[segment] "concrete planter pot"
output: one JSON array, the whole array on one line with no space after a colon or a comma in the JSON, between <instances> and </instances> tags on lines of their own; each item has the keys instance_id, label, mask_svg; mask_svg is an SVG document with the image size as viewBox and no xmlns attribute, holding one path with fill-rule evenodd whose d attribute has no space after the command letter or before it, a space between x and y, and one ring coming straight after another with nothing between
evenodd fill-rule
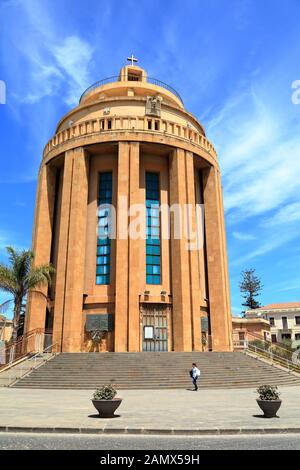
<instances>
[{"instance_id":1,"label":"concrete planter pot","mask_svg":"<svg viewBox=\"0 0 300 470\"><path fill-rule=\"evenodd\" d=\"M91 400L94 406L97 410L101 418L109 418L113 417L116 410L120 405L123 399L119 398L115 398L111 400L95 400L93 399Z\"/></svg>"},{"instance_id":2,"label":"concrete planter pot","mask_svg":"<svg viewBox=\"0 0 300 470\"><path fill-rule=\"evenodd\" d=\"M265 418L271 418L276 417L276 414L280 407L282 402L283 401L279 399L277 400L263 400L257 399L257 402L259 406L264 413Z\"/></svg>"}]
</instances>

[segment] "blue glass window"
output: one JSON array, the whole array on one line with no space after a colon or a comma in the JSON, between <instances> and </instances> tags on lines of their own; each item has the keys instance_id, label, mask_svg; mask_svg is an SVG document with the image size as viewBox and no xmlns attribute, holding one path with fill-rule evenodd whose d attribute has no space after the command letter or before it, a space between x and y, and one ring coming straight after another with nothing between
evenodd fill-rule
<instances>
[{"instance_id":1,"label":"blue glass window","mask_svg":"<svg viewBox=\"0 0 300 470\"><path fill-rule=\"evenodd\" d=\"M98 232L97 247L96 270L96 284L101 285L106 285L110 284L110 263L111 241L109 236L110 232L110 213L109 208L102 206L106 204L111 205L112 203L112 172L99 173L98 215Z\"/></svg>"},{"instance_id":2,"label":"blue glass window","mask_svg":"<svg viewBox=\"0 0 300 470\"><path fill-rule=\"evenodd\" d=\"M160 218L159 207L160 203L159 194L159 175L155 173L146 172L146 228L147 232L146 245L146 284L161 284L161 257L160 234Z\"/></svg>"}]
</instances>

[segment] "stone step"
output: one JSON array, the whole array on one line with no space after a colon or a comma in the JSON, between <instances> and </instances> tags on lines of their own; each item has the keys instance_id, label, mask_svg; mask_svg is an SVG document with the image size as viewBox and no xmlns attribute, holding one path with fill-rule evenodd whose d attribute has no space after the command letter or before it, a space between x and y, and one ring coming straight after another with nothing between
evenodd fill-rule
<instances>
[{"instance_id":1,"label":"stone step","mask_svg":"<svg viewBox=\"0 0 300 470\"><path fill-rule=\"evenodd\" d=\"M122 378L115 377L95 378L81 378L81 379L69 377L68 379L56 378L47 378L39 377L37 381L47 383L53 382L54 379L56 383L91 383L104 382L108 383L113 382L122 383L130 383L132 379L124 377ZM242 382L268 380L276 380L279 382L299 382L298 378L294 377L287 378L280 376L268 376L266 379L266 376L254 377L250 378L244 377L237 377L200 378L201 383L216 382L229 382L238 381ZM191 381L191 379L175 378L156 378L145 379L140 377L136 377L135 382L151 383L160 382L182 383L186 383ZM22 381L29 381L33 382L37 379L29 375L28 378L23 378Z\"/></svg>"},{"instance_id":2,"label":"stone step","mask_svg":"<svg viewBox=\"0 0 300 470\"><path fill-rule=\"evenodd\" d=\"M102 387L100 383L97 387L84 385L85 386L78 386L76 383L71 386L58 386L54 385L46 386L41 386L35 383L30 385L21 384L15 386L15 388L34 389L45 389L52 390L50 389L65 390L89 390L94 391L98 387ZM152 386L148 386L140 385L137 386L130 384L126 386L119 385L118 390L144 390L167 389L176 389L180 388L185 389L191 389L192 385L191 384L179 387L175 384L171 385L164 385L166 384ZM199 385L199 389L229 389L248 388L252 388L254 389L263 383L238 383L234 384L227 385L221 384ZM299 386L299 383L294 383L292 384L288 384L290 386ZM278 385L276 381L275 383L270 383L270 385ZM286 384L279 384L279 386L285 386Z\"/></svg>"},{"instance_id":3,"label":"stone step","mask_svg":"<svg viewBox=\"0 0 300 470\"><path fill-rule=\"evenodd\" d=\"M93 389L106 385L111 382L85 382L79 383L76 381L68 383L39 382L20 381L16 386L24 386L26 387L37 386L37 388L51 387L64 388L71 388L75 387ZM137 381L133 383L131 382L112 382L118 388L128 388L126 387L135 388L155 388L158 386L170 386L176 388L183 388L192 386L192 382L186 382L178 383L174 381L168 382L163 381L163 382L158 381L151 383L146 383L142 381ZM199 382L199 386L204 387L222 386L226 388L228 386L243 385L256 386L266 383L263 381L256 381L231 381L227 383L223 381ZM268 384L275 384L279 386L284 385L293 385L291 384L299 385L299 382L287 382L274 380L272 381L268 381Z\"/></svg>"},{"instance_id":4,"label":"stone step","mask_svg":"<svg viewBox=\"0 0 300 470\"><path fill-rule=\"evenodd\" d=\"M99 367L97 368L89 368L88 371L92 373L109 372L136 371L140 373L144 372L146 373L154 371L158 373L166 373L166 371L174 373L188 371L192 368L190 367L162 368L157 367L153 368L143 367L145 368L129 367L116 368L114 367ZM209 373L210 372L226 373L231 371L250 372L254 373L259 370L268 370L268 367L234 367L218 368L214 367L206 368L199 366L201 372ZM60 373L69 371L73 373L77 371L78 374L87 372L87 368L77 367L58 367L48 367L47 370Z\"/></svg>"},{"instance_id":5,"label":"stone step","mask_svg":"<svg viewBox=\"0 0 300 470\"><path fill-rule=\"evenodd\" d=\"M104 373L94 374L90 373L86 374L68 373L61 374L57 373L52 373L48 371L44 371L39 373L36 371L31 373L31 377L40 377L50 378L54 377L58 378L65 379L69 377L76 377L79 381L81 377L93 379L94 378L101 378L114 377L119 379L124 378L141 377L144 379L155 377L158 378L164 378L169 377L172 379L176 378L177 379L189 377L189 374L160 374L156 373L151 375L147 374L131 373L132 372L125 373L127 372L117 373L116 371L108 373ZM255 374L243 373L239 373L239 371L231 371L230 373L224 374L218 374L217 377L227 378L228 377L237 377L241 378L246 377L251 377L256 378L261 376L265 377L269 376L273 378L274 374L272 371L260 371ZM212 378L216 378L216 375L212 373L201 373L201 378L205 379ZM279 371L276 375L278 377L286 378L286 373Z\"/></svg>"},{"instance_id":6,"label":"stone step","mask_svg":"<svg viewBox=\"0 0 300 470\"><path fill-rule=\"evenodd\" d=\"M175 367L159 367L154 365L150 367L149 366L139 367L132 366L110 367L105 367L100 365L97 367L88 367L88 370L98 372L96 371L126 370L149 371L153 370L162 372L167 370L169 371L176 372L176 370L185 371L183 370L189 371L191 368L191 366L182 365L178 365ZM198 366L201 371L208 371L212 370L221 373L225 371L236 370L251 370L255 372L256 370L267 369L268 367L256 365L248 366L241 366L229 367L231 366L223 367L219 367L215 366L203 367L200 363ZM47 368L50 370L64 371L69 370L83 372L87 370L87 368L75 365L73 366L65 365L67 366L53 367L55 366Z\"/></svg>"},{"instance_id":7,"label":"stone step","mask_svg":"<svg viewBox=\"0 0 300 470\"><path fill-rule=\"evenodd\" d=\"M53 380L53 378L58 381L68 381L72 380L81 381L101 381L108 380L129 381L133 379L137 380L150 381L158 380L181 381L187 381L191 380L190 377L184 376L157 376L149 377L137 376L131 377L110 375L104 376L89 376L79 377L73 376L64 377L42 376L32 375L30 374L26 377L31 377L31 380L36 380L37 378L40 380ZM204 381L217 380L221 380L225 381L232 380L249 380L264 379L269 378L271 379L275 377L279 380L289 380L287 379L300 380L291 374L290 378L283 375L272 374L264 375L266 374L261 374L256 376L246 376L248 375L241 376L237 375L227 376L201 376L200 380Z\"/></svg>"},{"instance_id":8,"label":"stone step","mask_svg":"<svg viewBox=\"0 0 300 470\"><path fill-rule=\"evenodd\" d=\"M192 388L191 380L188 374L192 362L196 362L201 370L200 387L205 388L236 388L255 387L263 383L267 383L279 385L300 385L300 378L241 353L73 353L61 353L43 366L35 370L18 382L14 386L20 388L73 389L94 389L108 383L115 383L118 389L159 389Z\"/></svg>"},{"instance_id":9,"label":"stone step","mask_svg":"<svg viewBox=\"0 0 300 470\"><path fill-rule=\"evenodd\" d=\"M74 388L72 387L92 388L96 389L98 387L112 383L118 388L125 388L129 387L136 388L155 388L158 386L171 386L175 388L183 388L191 386L191 381L186 382L168 381L157 381L153 382L135 381L134 383L130 382L112 381L114 382L106 381L101 381L89 382L91 381L81 382L73 381L60 383L56 382L45 382L41 381L37 382L33 381L21 381L15 386L26 386L30 387L36 385L40 388L48 387L50 388L54 386L58 388ZM200 381L198 386L205 387L223 386L224 387L238 385L247 385L255 387L266 382L263 380L252 380L246 381L234 380L226 382L227 381ZM299 382L295 381L288 381L268 380L267 384L286 385L299 385Z\"/></svg>"}]
</instances>

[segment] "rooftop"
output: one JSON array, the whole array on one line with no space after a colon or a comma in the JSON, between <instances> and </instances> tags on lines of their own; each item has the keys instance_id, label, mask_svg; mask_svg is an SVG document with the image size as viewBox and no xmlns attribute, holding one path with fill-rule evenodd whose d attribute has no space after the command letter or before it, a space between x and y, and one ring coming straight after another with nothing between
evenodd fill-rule
<instances>
[{"instance_id":1,"label":"rooftop","mask_svg":"<svg viewBox=\"0 0 300 470\"><path fill-rule=\"evenodd\" d=\"M80 98L79 103L91 92L97 88L101 87L104 85L123 81L119 74L118 76L114 76L106 78L105 78L96 82L87 88L83 93ZM179 93L171 86L156 78L150 77L146 77L142 76L141 79L145 78L145 82L154 85L161 87L169 91L177 97L181 102L183 105L183 101ZM130 85L133 86L136 84L131 82L130 81ZM125 80L128 81L130 80Z\"/></svg>"},{"instance_id":2,"label":"rooftop","mask_svg":"<svg viewBox=\"0 0 300 470\"><path fill-rule=\"evenodd\" d=\"M232 317L232 322L235 323L245 323L249 324L254 323L264 323L269 324L269 322L268 321L264 319L259 317L257 318L252 318L236 317Z\"/></svg>"},{"instance_id":3,"label":"rooftop","mask_svg":"<svg viewBox=\"0 0 300 470\"><path fill-rule=\"evenodd\" d=\"M259 310L273 309L277 309L296 308L300 308L300 302L287 302L285 303L277 303L269 304L265 306L259 308Z\"/></svg>"},{"instance_id":4,"label":"rooftop","mask_svg":"<svg viewBox=\"0 0 300 470\"><path fill-rule=\"evenodd\" d=\"M0 315L0 322L5 322L9 323L13 321L12 320L5 317L6 316Z\"/></svg>"},{"instance_id":5,"label":"rooftop","mask_svg":"<svg viewBox=\"0 0 300 470\"><path fill-rule=\"evenodd\" d=\"M127 95L132 96L132 92L134 89L134 94L145 96L159 94L164 95L180 107L183 107L183 100L177 91L171 86L156 78L148 77L147 72L139 66L131 64L133 65L126 65L121 68L119 75L106 78L96 82L86 89L80 98L79 104L82 104L98 96L99 97L104 92L107 97L115 95L117 91L119 95Z\"/></svg>"},{"instance_id":6,"label":"rooftop","mask_svg":"<svg viewBox=\"0 0 300 470\"><path fill-rule=\"evenodd\" d=\"M300 308L300 302L287 302L283 303L274 303L263 306L256 309L253 309L253 311L264 310L270 310L283 309L287 309ZM251 312L251 310L249 310L246 312Z\"/></svg>"}]
</instances>

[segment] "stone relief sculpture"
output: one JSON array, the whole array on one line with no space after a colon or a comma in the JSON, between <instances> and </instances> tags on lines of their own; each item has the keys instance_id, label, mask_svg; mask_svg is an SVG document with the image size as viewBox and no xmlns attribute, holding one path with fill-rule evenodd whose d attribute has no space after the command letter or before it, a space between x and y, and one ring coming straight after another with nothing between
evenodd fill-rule
<instances>
[{"instance_id":1,"label":"stone relief sculpture","mask_svg":"<svg viewBox=\"0 0 300 470\"><path fill-rule=\"evenodd\" d=\"M161 97L159 96L151 97L153 96L147 96L146 107L146 108L145 114L147 115L159 117L161 116Z\"/></svg>"}]
</instances>

